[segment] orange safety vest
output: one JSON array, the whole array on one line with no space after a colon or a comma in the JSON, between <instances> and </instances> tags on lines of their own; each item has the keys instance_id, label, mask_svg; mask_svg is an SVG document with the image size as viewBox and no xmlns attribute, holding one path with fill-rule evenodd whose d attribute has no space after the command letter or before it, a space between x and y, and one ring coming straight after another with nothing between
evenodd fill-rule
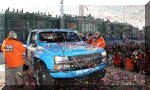
<instances>
[{"instance_id":1,"label":"orange safety vest","mask_svg":"<svg viewBox=\"0 0 150 90\"><path fill-rule=\"evenodd\" d=\"M101 36L94 44L95 46L104 48L105 46L105 42L103 38Z\"/></svg>"},{"instance_id":2,"label":"orange safety vest","mask_svg":"<svg viewBox=\"0 0 150 90\"><path fill-rule=\"evenodd\" d=\"M22 55L25 51L25 49L21 42L17 40L12 39L11 40L8 36L4 41L2 45L1 50L2 50L5 57L5 59L7 67L11 68L12 67L16 67L24 65L24 63L25 63Z\"/></svg>"},{"instance_id":3,"label":"orange safety vest","mask_svg":"<svg viewBox=\"0 0 150 90\"><path fill-rule=\"evenodd\" d=\"M128 58L125 59L126 65L126 69L130 70L134 70L133 69L132 59L126 59Z\"/></svg>"}]
</instances>

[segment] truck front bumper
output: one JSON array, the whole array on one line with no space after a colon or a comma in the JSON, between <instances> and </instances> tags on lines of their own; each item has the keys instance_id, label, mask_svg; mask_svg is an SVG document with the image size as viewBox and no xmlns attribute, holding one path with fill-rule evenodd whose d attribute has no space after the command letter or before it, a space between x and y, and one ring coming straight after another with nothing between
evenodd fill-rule
<instances>
[{"instance_id":1,"label":"truck front bumper","mask_svg":"<svg viewBox=\"0 0 150 90\"><path fill-rule=\"evenodd\" d=\"M85 76L98 71L104 69L106 66L106 64L102 64L102 65L92 68L85 69L72 71L68 71L56 72L55 72L52 73L51 71L50 76L52 76L54 78L72 78Z\"/></svg>"}]
</instances>

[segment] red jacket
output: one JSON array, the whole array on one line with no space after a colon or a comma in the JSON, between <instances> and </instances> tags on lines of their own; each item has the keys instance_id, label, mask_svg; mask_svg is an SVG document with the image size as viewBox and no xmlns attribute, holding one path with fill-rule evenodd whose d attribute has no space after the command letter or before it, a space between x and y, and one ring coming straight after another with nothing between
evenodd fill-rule
<instances>
[{"instance_id":1,"label":"red jacket","mask_svg":"<svg viewBox=\"0 0 150 90\"><path fill-rule=\"evenodd\" d=\"M115 56L113 57L114 65L119 66L120 66L120 63L121 57L117 55L118 56Z\"/></svg>"},{"instance_id":2,"label":"red jacket","mask_svg":"<svg viewBox=\"0 0 150 90\"><path fill-rule=\"evenodd\" d=\"M94 40L92 39L90 40L88 40L88 44L92 45L94 42Z\"/></svg>"},{"instance_id":3,"label":"red jacket","mask_svg":"<svg viewBox=\"0 0 150 90\"><path fill-rule=\"evenodd\" d=\"M7 67L17 67L23 65L24 65L24 60L22 55L25 51L25 49L21 42L17 40L12 39L11 40L8 36L4 41L2 45L1 50L2 50L5 57Z\"/></svg>"}]
</instances>

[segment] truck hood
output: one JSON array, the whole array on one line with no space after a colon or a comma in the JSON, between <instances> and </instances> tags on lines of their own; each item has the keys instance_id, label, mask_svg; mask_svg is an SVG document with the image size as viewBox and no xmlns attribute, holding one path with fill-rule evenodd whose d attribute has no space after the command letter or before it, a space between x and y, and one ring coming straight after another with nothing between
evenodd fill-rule
<instances>
[{"instance_id":1,"label":"truck hood","mask_svg":"<svg viewBox=\"0 0 150 90\"><path fill-rule=\"evenodd\" d=\"M42 45L42 46L46 51L55 56L68 56L81 55L95 53L102 52L105 50L103 48L97 47L92 45L92 46L85 43L80 44L78 43L79 44L75 43L67 43L69 44L64 43L60 44L61 43L53 45L48 44L46 45Z\"/></svg>"}]
</instances>

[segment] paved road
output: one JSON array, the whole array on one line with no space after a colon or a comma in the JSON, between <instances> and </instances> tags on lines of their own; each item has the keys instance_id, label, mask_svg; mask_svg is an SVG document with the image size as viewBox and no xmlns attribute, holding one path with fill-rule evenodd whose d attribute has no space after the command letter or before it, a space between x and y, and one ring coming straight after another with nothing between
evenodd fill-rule
<instances>
[{"instance_id":1,"label":"paved road","mask_svg":"<svg viewBox=\"0 0 150 90\"><path fill-rule=\"evenodd\" d=\"M0 52L0 65L3 64L5 64L5 61L4 56L2 52Z\"/></svg>"},{"instance_id":2,"label":"paved road","mask_svg":"<svg viewBox=\"0 0 150 90\"><path fill-rule=\"evenodd\" d=\"M83 83L83 87L85 84L85 86L87 85L94 86L92 85L102 86L107 85L105 86L109 85L108 86L107 88L112 88L111 85L131 85L133 86L132 89L135 88L133 89L137 88L135 89L141 88L141 90L146 90L144 89L145 87L144 88L145 82L145 75L140 73L131 72L127 70L118 68L113 66L108 67L106 69L107 71L104 77L104 79L103 77L101 81L100 78L96 78L96 75L94 79L93 77L93 80L89 81L83 80L77 80L76 82L72 82L73 85L82 85ZM24 71L24 86L25 84L24 88L29 88L31 89L34 85L35 87L35 80L33 76L33 71ZM4 83L3 82L3 78L5 77L4 75L0 77L1 81L0 79L1 82L0 83ZM59 86L63 86L63 84L56 84ZM131 88L130 89L132 88L130 87L128 88L127 86L127 89ZM149 79L150 81L150 76ZM37 89L32 89L35 90ZM115 90L115 88L113 89ZM121 90L121 88L119 89ZM1 85L3 84L0 84ZM110 87L109 86L110 84Z\"/></svg>"}]
</instances>

